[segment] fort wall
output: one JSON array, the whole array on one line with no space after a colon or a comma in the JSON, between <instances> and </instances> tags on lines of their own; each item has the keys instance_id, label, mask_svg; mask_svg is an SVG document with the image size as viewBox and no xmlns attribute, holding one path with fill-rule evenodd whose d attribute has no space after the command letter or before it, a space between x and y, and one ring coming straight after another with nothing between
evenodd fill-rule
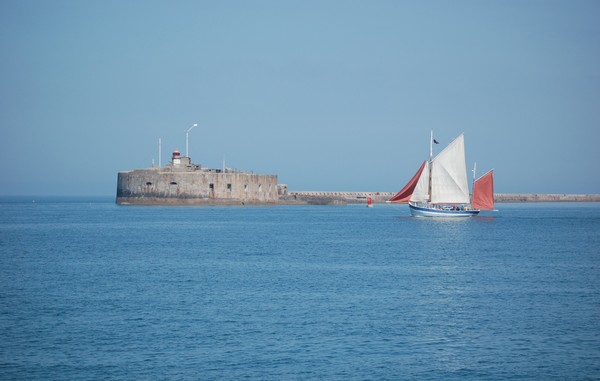
<instances>
[{"instance_id":1,"label":"fort wall","mask_svg":"<svg viewBox=\"0 0 600 381\"><path fill-rule=\"evenodd\" d=\"M277 175L267 175L244 172L222 172L218 170L208 170L196 169L184 171L172 171L157 169L143 169L118 173L116 204L171 204L175 205L212 204L232 205L273 204L278 204L277 181Z\"/></svg>"}]
</instances>

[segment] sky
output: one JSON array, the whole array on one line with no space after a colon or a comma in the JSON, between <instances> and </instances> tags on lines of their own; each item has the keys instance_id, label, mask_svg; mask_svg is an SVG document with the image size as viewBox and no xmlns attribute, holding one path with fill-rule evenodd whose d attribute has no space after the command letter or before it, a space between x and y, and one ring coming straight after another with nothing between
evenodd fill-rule
<instances>
[{"instance_id":1,"label":"sky","mask_svg":"<svg viewBox=\"0 0 600 381\"><path fill-rule=\"evenodd\" d=\"M440 143L437 151L464 132L468 169L476 162L479 173L495 168L495 190L499 193L600 193L600 2L572 0L433 1L273 0L238 1L2 0L0 10L0 195L115 195L118 172L158 165L158 139L162 140L162 163L166 162L175 147L185 154L185 131L195 123L199 125L189 133L189 155L195 163L214 168L227 167L276 175L291 190L396 192L406 184L429 154L430 130Z\"/></svg>"}]
</instances>

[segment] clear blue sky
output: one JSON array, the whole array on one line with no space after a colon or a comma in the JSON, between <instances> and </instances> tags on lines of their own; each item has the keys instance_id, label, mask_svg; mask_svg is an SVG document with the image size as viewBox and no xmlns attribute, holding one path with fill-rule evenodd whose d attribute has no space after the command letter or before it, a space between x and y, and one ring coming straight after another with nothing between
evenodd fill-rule
<instances>
[{"instance_id":1,"label":"clear blue sky","mask_svg":"<svg viewBox=\"0 0 600 381\"><path fill-rule=\"evenodd\" d=\"M499 1L199 1L122 1L4 0L0 2L0 195L115 195L117 171L148 167L158 159L158 138L163 138L163 163L174 147L185 151L185 130L195 123L200 125L190 133L190 155L195 163L218 168L225 157L227 166L277 175L294 190L398 191L428 156L430 129L443 145L464 131L469 168L475 160L480 171L495 168L497 193L600 193L600 1L507 0Z\"/></svg>"}]
</instances>

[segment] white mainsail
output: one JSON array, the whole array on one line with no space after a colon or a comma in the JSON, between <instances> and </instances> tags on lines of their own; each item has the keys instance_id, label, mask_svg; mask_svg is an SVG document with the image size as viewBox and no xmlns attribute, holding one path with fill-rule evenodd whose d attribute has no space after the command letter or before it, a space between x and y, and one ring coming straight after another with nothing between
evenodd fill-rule
<instances>
[{"instance_id":1,"label":"white mainsail","mask_svg":"<svg viewBox=\"0 0 600 381\"><path fill-rule=\"evenodd\" d=\"M467 178L464 147L464 136L462 133L440 153L432 160L431 203L470 203ZM420 177L419 183L422 181Z\"/></svg>"},{"instance_id":2,"label":"white mainsail","mask_svg":"<svg viewBox=\"0 0 600 381\"><path fill-rule=\"evenodd\" d=\"M429 197L428 193L429 179L429 163L425 161L425 165L417 183L411 196L410 201L417 202L424 202L428 201Z\"/></svg>"}]
</instances>

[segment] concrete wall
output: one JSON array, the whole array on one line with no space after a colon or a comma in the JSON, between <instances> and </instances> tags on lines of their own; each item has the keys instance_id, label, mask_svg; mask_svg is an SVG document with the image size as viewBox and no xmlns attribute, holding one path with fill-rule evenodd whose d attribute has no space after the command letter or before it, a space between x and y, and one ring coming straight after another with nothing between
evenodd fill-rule
<instances>
[{"instance_id":1,"label":"concrete wall","mask_svg":"<svg viewBox=\"0 0 600 381\"><path fill-rule=\"evenodd\" d=\"M522 202L600 202L600 195L590 194L494 194L495 202L499 203Z\"/></svg>"},{"instance_id":2,"label":"concrete wall","mask_svg":"<svg viewBox=\"0 0 600 381\"><path fill-rule=\"evenodd\" d=\"M256 174L244 172L223 172L212 170L171 171L158 169L144 169L118 173L116 203L121 204L276 204L278 200L277 176Z\"/></svg>"},{"instance_id":3,"label":"concrete wall","mask_svg":"<svg viewBox=\"0 0 600 381\"><path fill-rule=\"evenodd\" d=\"M285 204L294 204L305 205L309 204L328 205L353 204L367 204L367 196L371 195L373 203L384 203L396 194L392 192L335 192L289 191L284 195L279 194L280 203ZM600 202L600 195L586 194L495 194L495 203L530 202Z\"/></svg>"},{"instance_id":4,"label":"concrete wall","mask_svg":"<svg viewBox=\"0 0 600 381\"><path fill-rule=\"evenodd\" d=\"M396 193L388 192L328 192L306 191L289 191L284 195L280 194L279 199L280 203L285 204L312 205L333 205L356 204L367 204L368 197L371 196L373 203L384 203L392 197Z\"/></svg>"}]
</instances>

